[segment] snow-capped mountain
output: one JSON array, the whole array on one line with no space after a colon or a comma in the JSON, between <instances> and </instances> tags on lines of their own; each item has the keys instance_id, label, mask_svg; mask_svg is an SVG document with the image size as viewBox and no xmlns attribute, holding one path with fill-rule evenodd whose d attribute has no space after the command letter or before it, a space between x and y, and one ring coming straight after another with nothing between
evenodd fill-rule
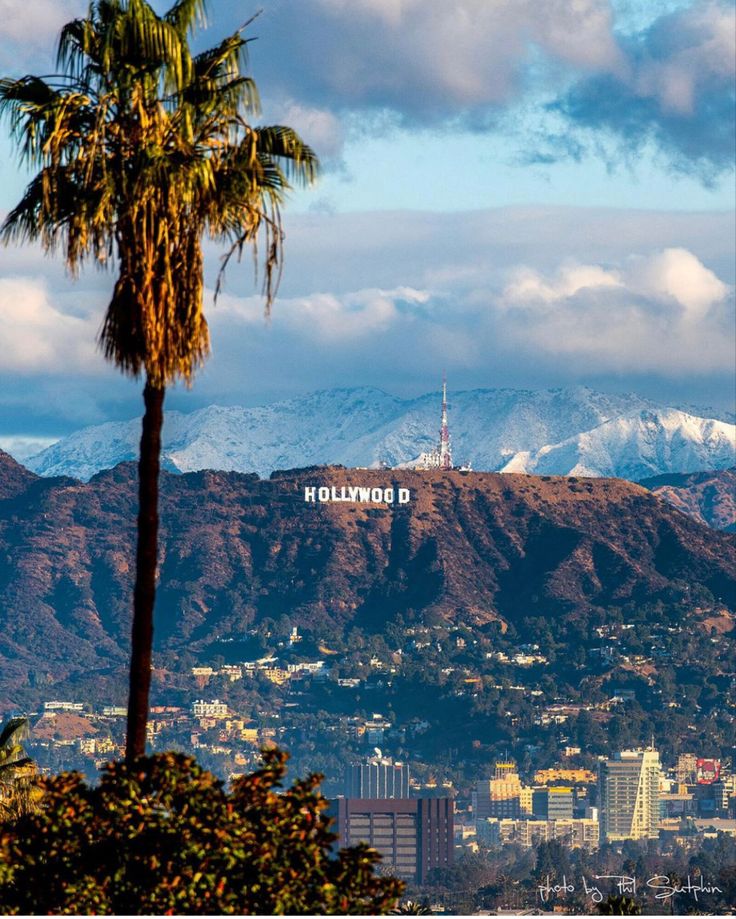
<instances>
[{"instance_id":1,"label":"snow-capped mountain","mask_svg":"<svg viewBox=\"0 0 736 919\"><path fill-rule=\"evenodd\" d=\"M540 474L559 474L588 477L613 476L636 480L659 474L656 470L680 471L686 469L693 471L727 468L734 460L734 425L712 419L704 419L673 409L659 411L644 410L607 421L590 430L553 445L547 445L533 453L522 451L511 458L501 471Z\"/></svg>"},{"instance_id":2,"label":"snow-capped mountain","mask_svg":"<svg viewBox=\"0 0 736 919\"><path fill-rule=\"evenodd\" d=\"M463 391L450 395L450 426L455 461L478 469L636 478L669 472L687 472L728 467L736 461L736 428L725 421L698 417L631 394L611 395L577 387L540 391L500 389ZM436 392L405 401L373 388L326 390L269 405L252 408L211 406L189 414L171 411L165 415L163 463L168 470L185 472L208 468L258 473L266 477L274 470L329 463L356 466L401 465L437 445L441 396ZM137 456L141 422L137 419L83 429L46 449L25 463L42 476L67 475L86 480L97 472Z\"/></svg>"}]
</instances>

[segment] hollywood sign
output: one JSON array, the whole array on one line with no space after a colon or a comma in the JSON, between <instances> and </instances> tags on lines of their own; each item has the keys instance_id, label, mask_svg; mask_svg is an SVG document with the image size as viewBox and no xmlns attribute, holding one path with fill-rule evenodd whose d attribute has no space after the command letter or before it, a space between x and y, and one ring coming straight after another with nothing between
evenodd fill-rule
<instances>
[{"instance_id":1,"label":"hollywood sign","mask_svg":"<svg viewBox=\"0 0 736 919\"><path fill-rule=\"evenodd\" d=\"M377 487L343 486L339 488L324 486L305 486L304 491L304 501L308 503L334 503L345 502L375 504L407 504L411 497L409 488Z\"/></svg>"}]
</instances>

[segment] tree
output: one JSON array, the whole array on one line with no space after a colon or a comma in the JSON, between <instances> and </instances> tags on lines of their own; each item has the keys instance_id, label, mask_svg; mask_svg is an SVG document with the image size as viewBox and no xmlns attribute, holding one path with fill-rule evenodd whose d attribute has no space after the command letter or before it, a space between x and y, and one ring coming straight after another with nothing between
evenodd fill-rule
<instances>
[{"instance_id":1,"label":"tree","mask_svg":"<svg viewBox=\"0 0 736 919\"><path fill-rule=\"evenodd\" d=\"M328 803L317 790L321 776L313 775L277 793L285 773L286 754L275 750L263 752L264 768L236 780L228 794L222 783L188 756L172 753L141 757L132 765L120 762L107 765L97 786L88 786L77 772L43 780L44 808L0 830L0 910L4 914L175 914L261 914L384 914L394 907L404 888L402 881L374 874L380 855L364 845L332 852L335 835L325 814Z\"/></svg>"},{"instance_id":2,"label":"tree","mask_svg":"<svg viewBox=\"0 0 736 919\"><path fill-rule=\"evenodd\" d=\"M403 901L395 908L390 911L390 915L417 915L419 916L432 915L432 911L427 901L421 902L408 899Z\"/></svg>"},{"instance_id":3,"label":"tree","mask_svg":"<svg viewBox=\"0 0 736 919\"><path fill-rule=\"evenodd\" d=\"M635 899L621 895L610 894L607 899L598 904L598 913L601 915L642 915L641 905Z\"/></svg>"},{"instance_id":4,"label":"tree","mask_svg":"<svg viewBox=\"0 0 736 919\"><path fill-rule=\"evenodd\" d=\"M29 735L29 724L27 718L17 717L9 720L0 733L0 820L14 819L35 809L37 795L34 793L33 778L36 772L34 763L27 755L23 747L23 742Z\"/></svg>"},{"instance_id":5,"label":"tree","mask_svg":"<svg viewBox=\"0 0 736 919\"><path fill-rule=\"evenodd\" d=\"M203 314L203 235L228 244L215 292L217 296L226 262L265 235L264 291L268 313L279 276L283 237L280 208L292 180L308 182L316 176L317 158L292 129L281 126L254 128L245 118L258 112L258 94L253 80L243 74L247 41L241 29L196 56L191 53L188 36L205 15L205 0L177 0L165 14L157 15L146 0L93 0L86 18L70 21L60 33L56 76L0 80L0 113L8 116L24 162L39 170L0 230L4 240L39 240L47 252L62 245L67 266L75 273L89 257L118 273L99 339L105 356L129 376L146 379L139 463L139 504L133 615L127 755L129 761L144 753L149 700L158 542L158 485L165 388L180 378L188 384L209 351L208 327Z\"/></svg>"}]
</instances>

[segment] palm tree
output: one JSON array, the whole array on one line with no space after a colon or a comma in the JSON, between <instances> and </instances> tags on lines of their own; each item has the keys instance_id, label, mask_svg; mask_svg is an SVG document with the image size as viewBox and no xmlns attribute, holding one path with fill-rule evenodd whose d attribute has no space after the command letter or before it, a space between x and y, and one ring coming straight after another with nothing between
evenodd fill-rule
<instances>
[{"instance_id":1,"label":"palm tree","mask_svg":"<svg viewBox=\"0 0 736 919\"><path fill-rule=\"evenodd\" d=\"M597 906L599 915L641 915L642 911L641 906L634 898L618 895L611 894Z\"/></svg>"},{"instance_id":2,"label":"palm tree","mask_svg":"<svg viewBox=\"0 0 736 919\"><path fill-rule=\"evenodd\" d=\"M12 819L32 810L34 806L34 799L32 781L35 775L35 765L23 748L23 741L30 735L28 719L21 717L10 718L0 733L0 819Z\"/></svg>"},{"instance_id":3,"label":"palm tree","mask_svg":"<svg viewBox=\"0 0 736 919\"><path fill-rule=\"evenodd\" d=\"M409 899L399 903L394 909L390 910L390 915L413 915L422 916L431 915L432 911L427 901L422 903Z\"/></svg>"},{"instance_id":4,"label":"palm tree","mask_svg":"<svg viewBox=\"0 0 736 919\"><path fill-rule=\"evenodd\" d=\"M205 52L194 55L189 47L189 34L205 15L205 0L178 0L164 15L157 15L146 0L94 0L86 17L69 22L60 33L56 76L0 80L0 113L8 116L23 159L38 171L0 229L3 240L39 240L46 252L61 245L67 266L75 273L88 258L116 270L116 279L99 338L104 354L126 374L146 380L139 464L139 501L126 757L129 762L144 753L150 684L158 542L158 486L165 387L182 378L188 385L209 351L208 327L203 314L203 236L228 244L214 290L217 296L227 261L262 238L266 312L270 309L280 275L283 236L280 207L292 181L312 182L319 165L312 151L290 127L253 127L246 118L258 113L258 94L253 80L244 75L247 24Z\"/></svg>"}]
</instances>

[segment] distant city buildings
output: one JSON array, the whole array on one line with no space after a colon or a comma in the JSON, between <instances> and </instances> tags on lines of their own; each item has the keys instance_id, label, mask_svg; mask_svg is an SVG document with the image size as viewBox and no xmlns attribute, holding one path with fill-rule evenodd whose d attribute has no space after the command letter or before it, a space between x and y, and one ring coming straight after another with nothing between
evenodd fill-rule
<instances>
[{"instance_id":1,"label":"distant city buildings","mask_svg":"<svg viewBox=\"0 0 736 919\"><path fill-rule=\"evenodd\" d=\"M44 712L82 712L84 709L84 704L80 702L63 701L54 700L50 701L44 702Z\"/></svg>"},{"instance_id":2,"label":"distant city buildings","mask_svg":"<svg viewBox=\"0 0 736 919\"><path fill-rule=\"evenodd\" d=\"M192 711L195 718L207 717L212 718L223 718L228 716L229 712L227 704L216 699L209 702L202 700L196 700L193 704Z\"/></svg>"},{"instance_id":3,"label":"distant city buildings","mask_svg":"<svg viewBox=\"0 0 736 919\"><path fill-rule=\"evenodd\" d=\"M596 783L598 778L595 772L587 769L561 768L551 768L536 771L534 775L534 782L538 785L546 785L555 783L572 784L592 784ZM575 748L579 754L581 748Z\"/></svg>"},{"instance_id":4,"label":"distant city buildings","mask_svg":"<svg viewBox=\"0 0 736 919\"><path fill-rule=\"evenodd\" d=\"M613 759L603 760L599 766L599 783L602 829L606 841L618 841L657 838L659 833L660 805L660 766L659 753L653 749L643 750L625 750L615 755Z\"/></svg>"},{"instance_id":5,"label":"distant city buildings","mask_svg":"<svg viewBox=\"0 0 736 919\"><path fill-rule=\"evenodd\" d=\"M573 787L557 786L533 789L532 794L532 815L548 820L569 820L573 819L574 801Z\"/></svg>"},{"instance_id":6,"label":"distant city buildings","mask_svg":"<svg viewBox=\"0 0 736 919\"><path fill-rule=\"evenodd\" d=\"M320 639L314 647L292 630L273 652L264 647L263 657L225 664L221 657L212 665L194 663L190 670L190 697L179 706L153 707L147 737L152 749L166 749L173 743L191 746L217 760L223 774L233 777L259 765L259 748L275 744L291 749L315 730L308 719L310 694L325 689L349 700L349 689L360 689L361 705L321 714L318 731L345 743L345 750L376 749L377 757L351 762L339 756L325 783L345 799L333 806L343 844L365 841L383 853L383 869L420 884L432 868L451 864L453 851L512 845L529 848L554 840L569 848L596 849L604 840L620 850L625 840L657 840L663 853L674 845L696 851L705 840L726 833L736 836L736 781L729 758L717 759L718 747L694 747L663 767L656 749L622 750L599 762L598 772L585 768L600 751L573 744L579 737L563 730L553 760L548 750L529 745L528 770L521 771L510 758L491 763L490 777L459 788L455 805L450 798L457 776L423 758L419 737L433 730L433 718L375 712L367 699L381 705L376 689L390 684L405 658L448 646L517 668L542 661L539 645L518 644L504 650L473 649L476 644L463 629L411 624L395 651L369 646L343 659ZM97 768L124 750L126 707L50 699L33 726L41 750L74 757L75 766ZM532 724L563 724L585 712L610 711L615 702L547 697L518 670L504 685L488 684L466 661L454 662L442 672L455 675L456 695L475 693L479 685L527 694L533 709ZM278 705L269 705L266 680L279 686ZM391 753L411 758L417 778L411 786L409 764L393 760ZM265 701L249 704L249 683ZM616 700L630 691L623 686L615 691ZM301 717L289 724L291 711Z\"/></svg>"},{"instance_id":7,"label":"distant city buildings","mask_svg":"<svg viewBox=\"0 0 736 919\"><path fill-rule=\"evenodd\" d=\"M519 817L522 811L522 784L516 765L512 762L496 762L494 778L478 782L473 797L473 806L476 819L484 819L489 817L504 818Z\"/></svg>"},{"instance_id":8,"label":"distant city buildings","mask_svg":"<svg viewBox=\"0 0 736 919\"><path fill-rule=\"evenodd\" d=\"M600 829L598 820L586 818L576 819L508 819L487 818L477 821L478 841L488 846L496 846L514 844L527 848L555 840L568 848L584 848L590 850L596 849L599 845Z\"/></svg>"}]
</instances>

